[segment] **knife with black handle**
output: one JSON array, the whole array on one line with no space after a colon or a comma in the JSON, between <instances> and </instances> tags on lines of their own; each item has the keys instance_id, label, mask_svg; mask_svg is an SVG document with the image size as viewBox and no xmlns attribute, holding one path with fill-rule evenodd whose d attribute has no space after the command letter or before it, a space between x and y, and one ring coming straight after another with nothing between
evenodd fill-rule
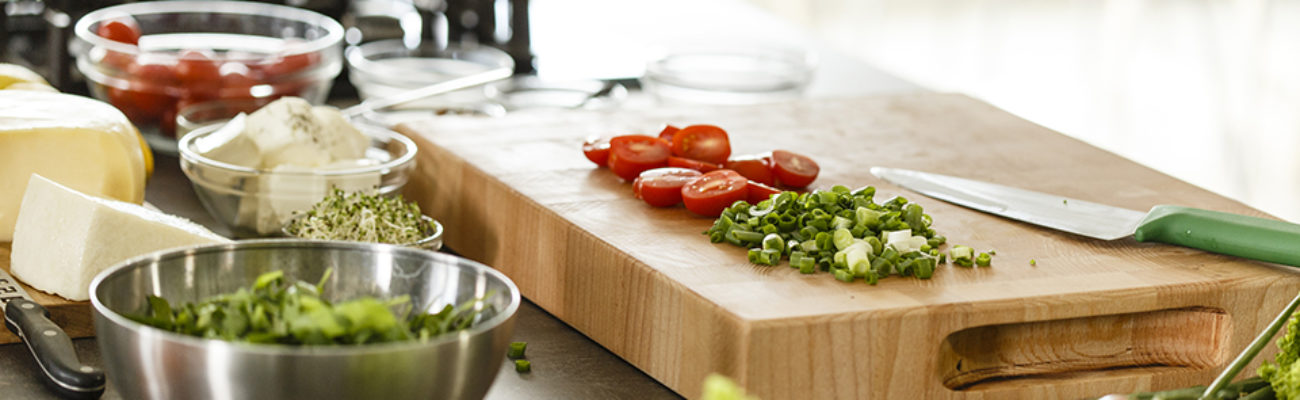
<instances>
[{"instance_id":1,"label":"knife with black handle","mask_svg":"<svg viewBox=\"0 0 1300 400\"><path fill-rule=\"evenodd\" d=\"M61 397L71 399L95 399L101 396L105 388L105 375L100 369L82 364L76 354L70 337L59 327L50 320L48 310L31 299L8 272L0 268L0 306L3 310L5 326L26 344L42 371L45 384Z\"/></svg>"}]
</instances>

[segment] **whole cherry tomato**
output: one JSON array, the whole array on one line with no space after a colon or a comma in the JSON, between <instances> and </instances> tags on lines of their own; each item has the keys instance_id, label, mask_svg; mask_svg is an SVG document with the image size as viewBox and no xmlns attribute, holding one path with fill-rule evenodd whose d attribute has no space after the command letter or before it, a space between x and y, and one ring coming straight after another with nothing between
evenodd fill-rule
<instances>
[{"instance_id":1,"label":"whole cherry tomato","mask_svg":"<svg viewBox=\"0 0 1300 400\"><path fill-rule=\"evenodd\" d=\"M221 75L218 64L215 60L216 56L213 52L205 50L184 50L179 57L175 69L176 78L184 87L186 92L204 98L213 99L219 97L219 91L222 85Z\"/></svg>"},{"instance_id":2,"label":"whole cherry tomato","mask_svg":"<svg viewBox=\"0 0 1300 400\"><path fill-rule=\"evenodd\" d=\"M133 17L124 14L100 23L96 31L97 35L104 38L115 41L134 45L138 45L139 38L141 37L141 30L139 24L135 21Z\"/></svg>"}]
</instances>

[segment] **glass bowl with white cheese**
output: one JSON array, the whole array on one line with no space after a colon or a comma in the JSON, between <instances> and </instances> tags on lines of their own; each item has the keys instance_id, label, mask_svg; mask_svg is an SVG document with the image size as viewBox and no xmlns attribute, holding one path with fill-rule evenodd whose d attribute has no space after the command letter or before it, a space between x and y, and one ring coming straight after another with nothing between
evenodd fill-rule
<instances>
[{"instance_id":1,"label":"glass bowl with white cheese","mask_svg":"<svg viewBox=\"0 0 1300 400\"><path fill-rule=\"evenodd\" d=\"M236 237L260 237L277 235L295 211L307 209L323 198L335 187L347 191L371 191L384 195L395 195L403 188L415 166L417 147L412 140L390 129L345 119L337 110L327 106L314 106L302 99L284 97L248 115L240 115L225 124L200 127L182 137L178 142L182 170L190 180L199 200L213 217L229 228Z\"/></svg>"}]
</instances>

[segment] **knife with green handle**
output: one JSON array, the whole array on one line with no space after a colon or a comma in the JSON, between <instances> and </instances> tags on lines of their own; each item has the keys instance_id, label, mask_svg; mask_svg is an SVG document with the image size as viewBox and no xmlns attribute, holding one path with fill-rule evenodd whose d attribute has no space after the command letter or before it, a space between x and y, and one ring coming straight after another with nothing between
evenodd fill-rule
<instances>
[{"instance_id":1,"label":"knife with green handle","mask_svg":"<svg viewBox=\"0 0 1300 400\"><path fill-rule=\"evenodd\" d=\"M1137 211L1000 185L950 176L894 168L872 167L871 172L879 178L930 197L993 214L1063 231L1104 240L1114 240L1132 236L1138 241L1168 243L1223 254L1300 267L1300 225L1281 221L1179 206L1158 205L1145 213Z\"/></svg>"}]
</instances>

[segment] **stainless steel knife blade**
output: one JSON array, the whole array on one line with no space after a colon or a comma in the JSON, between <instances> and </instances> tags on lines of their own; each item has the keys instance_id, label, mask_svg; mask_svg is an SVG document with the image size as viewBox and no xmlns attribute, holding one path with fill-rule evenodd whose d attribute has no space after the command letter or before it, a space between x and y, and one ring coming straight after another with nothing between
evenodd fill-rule
<instances>
[{"instance_id":1,"label":"stainless steel knife blade","mask_svg":"<svg viewBox=\"0 0 1300 400\"><path fill-rule=\"evenodd\" d=\"M1295 245L1300 242L1300 225L1278 220L1174 205L1156 205L1147 213L1001 185L937 174L899 169L872 167L871 172L880 178L931 197L989 213L1055 229L1104 240L1120 239L1131 235L1139 242L1151 241L1190 247L1217 253L1300 267L1300 253Z\"/></svg>"},{"instance_id":2,"label":"stainless steel knife blade","mask_svg":"<svg viewBox=\"0 0 1300 400\"><path fill-rule=\"evenodd\" d=\"M20 298L32 301L31 297L21 287L17 281L4 269L0 269L0 312L2 312L6 306L11 300Z\"/></svg>"},{"instance_id":3,"label":"stainless steel knife blade","mask_svg":"<svg viewBox=\"0 0 1300 400\"><path fill-rule=\"evenodd\" d=\"M870 170L876 176L903 187L941 200L997 215L1094 238L1106 240L1114 240L1132 235L1140 222L1146 217L1147 213L1049 194L978 181L937 174L901 169L874 167Z\"/></svg>"}]
</instances>

